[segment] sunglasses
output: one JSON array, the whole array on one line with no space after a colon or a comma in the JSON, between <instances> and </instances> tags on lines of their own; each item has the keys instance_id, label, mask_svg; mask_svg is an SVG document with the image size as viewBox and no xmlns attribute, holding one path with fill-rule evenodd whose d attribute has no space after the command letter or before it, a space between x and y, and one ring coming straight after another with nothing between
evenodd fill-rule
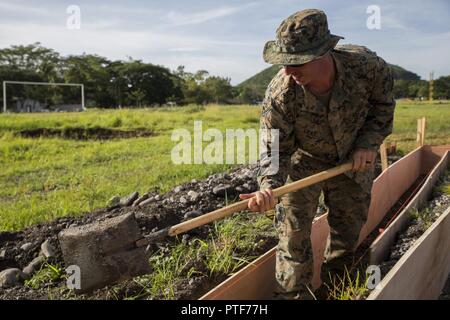
<instances>
[{"instance_id":1,"label":"sunglasses","mask_svg":"<svg viewBox=\"0 0 450 320\"><path fill-rule=\"evenodd\" d=\"M297 64L293 65L283 65L284 68L289 67L294 67L294 68L303 66L306 64Z\"/></svg>"}]
</instances>

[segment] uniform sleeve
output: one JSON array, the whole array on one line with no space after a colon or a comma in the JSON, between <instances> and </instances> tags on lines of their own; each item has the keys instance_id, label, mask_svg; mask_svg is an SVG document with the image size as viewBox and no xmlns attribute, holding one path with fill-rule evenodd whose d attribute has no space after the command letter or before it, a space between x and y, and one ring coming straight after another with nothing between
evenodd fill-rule
<instances>
[{"instance_id":1,"label":"uniform sleeve","mask_svg":"<svg viewBox=\"0 0 450 320\"><path fill-rule=\"evenodd\" d=\"M263 103L260 124L263 147L260 148L260 165L257 180L261 190L277 188L285 184L290 166L290 159L292 154L295 150L295 140L293 119L289 119L284 112L279 102L270 97L266 97Z\"/></svg>"},{"instance_id":2,"label":"uniform sleeve","mask_svg":"<svg viewBox=\"0 0 450 320\"><path fill-rule=\"evenodd\" d=\"M383 59L377 57L376 74L372 92L369 98L370 108L364 125L360 132L356 142L356 148L377 150L387 136L392 133L395 102L393 95L393 80L390 68Z\"/></svg>"}]
</instances>

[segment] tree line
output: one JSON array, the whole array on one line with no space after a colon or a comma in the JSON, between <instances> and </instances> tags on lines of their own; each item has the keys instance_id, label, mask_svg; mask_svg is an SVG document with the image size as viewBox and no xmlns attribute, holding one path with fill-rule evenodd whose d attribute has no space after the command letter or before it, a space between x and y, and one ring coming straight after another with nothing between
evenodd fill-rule
<instances>
[{"instance_id":1,"label":"tree line","mask_svg":"<svg viewBox=\"0 0 450 320\"><path fill-rule=\"evenodd\" d=\"M205 69L192 73L186 72L184 66L180 66L175 70L130 58L126 60L112 60L93 54L88 54L63 56L54 50L44 47L39 43L29 44L0 49L0 83L5 80L16 81L77 83L84 84L86 107L103 108L158 106L166 104L173 105L219 103L217 104L238 103L256 104L262 101L267 86L280 67L276 66L269 67L235 87L230 84L230 78L211 75ZM18 99L32 99L48 105L69 104L79 104L81 100L79 88L54 86L8 85L7 104L15 103ZM429 81L421 80L418 75L395 65L390 65L394 78L394 94L396 98L429 99ZM450 99L450 76L444 76L434 80L434 99Z\"/></svg>"},{"instance_id":2,"label":"tree line","mask_svg":"<svg viewBox=\"0 0 450 320\"><path fill-rule=\"evenodd\" d=\"M229 103L236 94L234 88L230 83L230 79L211 75L205 69L192 73L186 72L183 66L179 66L176 70L172 71L165 67L129 58L125 61L119 60L111 60L94 54L71 55L64 57L54 50L43 47L39 42L29 45L21 45L0 49L0 83L5 80L14 81L48 82L57 83L75 83L84 84L86 107L92 107L109 108L154 106L166 104L184 104ZM13 103L19 98L27 98L35 100L51 105L62 103L80 103L80 89L75 87L19 85L8 85L7 104Z\"/></svg>"}]
</instances>

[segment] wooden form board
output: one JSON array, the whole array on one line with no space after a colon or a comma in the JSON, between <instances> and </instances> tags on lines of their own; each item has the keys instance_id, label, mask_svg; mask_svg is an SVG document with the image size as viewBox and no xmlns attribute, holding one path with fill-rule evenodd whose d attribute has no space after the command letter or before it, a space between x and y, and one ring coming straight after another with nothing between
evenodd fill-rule
<instances>
[{"instance_id":1,"label":"wooden form board","mask_svg":"<svg viewBox=\"0 0 450 320\"><path fill-rule=\"evenodd\" d=\"M397 217L371 245L370 250L370 264L377 265L384 261L388 258L390 248L393 244L397 236L406 226L411 216L410 217L411 210L420 208L428 199L434 186L439 178L445 171L448 165L449 159L449 152L442 148L434 151L429 147L421 147L422 157L422 167L420 171L423 175L424 174L432 162L439 160L432 171L429 174L422 186L399 214ZM441 159L438 155L442 155Z\"/></svg>"},{"instance_id":2,"label":"wooden form board","mask_svg":"<svg viewBox=\"0 0 450 320\"><path fill-rule=\"evenodd\" d=\"M389 210L418 177L421 169L422 151L426 146L416 149L392 165L375 179L372 191L372 199L366 224L362 228L359 242L363 241L366 237L381 221ZM275 256L276 248L274 248L217 286L200 298L202 300L216 299L220 300L233 299L240 300L263 299L270 299L275 285ZM313 287L317 288L320 283L320 269L329 233L329 228L325 214L314 221L311 236L314 258L314 275L312 281ZM443 153L444 148L435 150L436 159ZM434 161L429 161L430 165Z\"/></svg>"},{"instance_id":3,"label":"wooden form board","mask_svg":"<svg viewBox=\"0 0 450 320\"><path fill-rule=\"evenodd\" d=\"M359 244L366 238L383 219L390 209L410 187L416 181L420 174L423 147L419 147L414 150L398 161L394 163L385 171L380 174L374 181L371 192L372 197L367 220L361 231L358 243Z\"/></svg>"},{"instance_id":4,"label":"wooden form board","mask_svg":"<svg viewBox=\"0 0 450 320\"><path fill-rule=\"evenodd\" d=\"M414 244L401 258L368 297L368 300L413 300L434 299L438 298L445 284L450 272L450 206Z\"/></svg>"}]
</instances>

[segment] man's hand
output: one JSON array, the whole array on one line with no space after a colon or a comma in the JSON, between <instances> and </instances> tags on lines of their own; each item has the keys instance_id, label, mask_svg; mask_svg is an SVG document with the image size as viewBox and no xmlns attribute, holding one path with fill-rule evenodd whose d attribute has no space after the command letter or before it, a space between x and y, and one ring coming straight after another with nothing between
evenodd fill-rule
<instances>
[{"instance_id":1,"label":"man's hand","mask_svg":"<svg viewBox=\"0 0 450 320\"><path fill-rule=\"evenodd\" d=\"M356 150L353 155L353 171L357 171L362 172L366 170L373 170L375 167L375 162L377 154L377 152L372 150L366 149L356 149Z\"/></svg>"},{"instance_id":2,"label":"man's hand","mask_svg":"<svg viewBox=\"0 0 450 320\"><path fill-rule=\"evenodd\" d=\"M263 213L270 210L274 209L276 205L277 201L274 197L271 189L266 189L261 191L257 191L249 194L239 194L240 199L247 199L252 198L248 203L248 207L251 211Z\"/></svg>"}]
</instances>

